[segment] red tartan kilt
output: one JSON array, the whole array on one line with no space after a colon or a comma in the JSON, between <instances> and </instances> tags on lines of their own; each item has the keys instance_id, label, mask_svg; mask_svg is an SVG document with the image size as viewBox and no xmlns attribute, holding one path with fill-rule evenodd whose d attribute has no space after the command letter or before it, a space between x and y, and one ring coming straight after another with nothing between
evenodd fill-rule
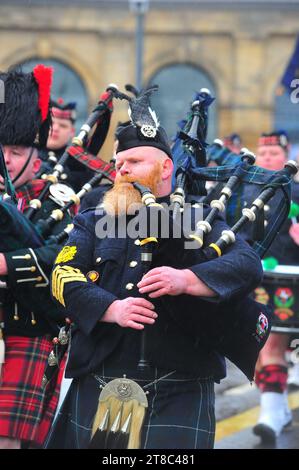
<instances>
[{"instance_id":1,"label":"red tartan kilt","mask_svg":"<svg viewBox=\"0 0 299 470\"><path fill-rule=\"evenodd\" d=\"M0 436L29 441L38 446L42 445L50 429L58 402L65 361L61 365L59 373L55 375L45 391L41 386L43 376L47 363L48 356L53 347L52 342L44 337L28 338L30 337L8 336L5 340L5 364L3 364L0 391Z\"/></svg>"}]
</instances>

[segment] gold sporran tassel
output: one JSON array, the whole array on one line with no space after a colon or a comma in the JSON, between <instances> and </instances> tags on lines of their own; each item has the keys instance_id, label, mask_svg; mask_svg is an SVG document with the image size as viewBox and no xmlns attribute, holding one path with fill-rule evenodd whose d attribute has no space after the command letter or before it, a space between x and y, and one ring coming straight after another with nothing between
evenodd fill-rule
<instances>
[{"instance_id":1,"label":"gold sporran tassel","mask_svg":"<svg viewBox=\"0 0 299 470\"><path fill-rule=\"evenodd\" d=\"M140 445L141 431L145 415L146 408L148 407L148 401L145 393L137 383L124 377L124 378L115 379L108 383L102 390L99 399L99 403L93 424L90 448L139 449ZM106 435L104 439L103 431Z\"/></svg>"}]
</instances>

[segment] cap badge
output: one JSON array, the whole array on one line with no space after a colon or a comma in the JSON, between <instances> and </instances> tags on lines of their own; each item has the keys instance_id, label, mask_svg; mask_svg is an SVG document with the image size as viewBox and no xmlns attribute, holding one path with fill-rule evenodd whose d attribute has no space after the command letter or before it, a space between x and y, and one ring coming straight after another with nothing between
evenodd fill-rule
<instances>
[{"instance_id":1,"label":"cap badge","mask_svg":"<svg viewBox=\"0 0 299 470\"><path fill-rule=\"evenodd\" d=\"M140 130L144 137L154 138L155 137L157 133L157 129L154 126L146 124L144 125L142 125Z\"/></svg>"}]
</instances>

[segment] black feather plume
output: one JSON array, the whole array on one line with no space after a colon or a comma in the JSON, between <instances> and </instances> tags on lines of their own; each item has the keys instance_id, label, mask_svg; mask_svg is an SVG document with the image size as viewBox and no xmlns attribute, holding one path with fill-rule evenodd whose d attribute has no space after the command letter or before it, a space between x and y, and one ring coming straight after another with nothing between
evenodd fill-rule
<instances>
[{"instance_id":1,"label":"black feather plume","mask_svg":"<svg viewBox=\"0 0 299 470\"><path fill-rule=\"evenodd\" d=\"M131 97L123 93L119 92L116 97L120 99L126 99L129 103L129 108L128 112L130 119L132 123L135 127L139 128L142 134L147 137L155 137L160 124L155 113L150 106L150 97L153 92L158 90L158 85L153 85L149 87L140 91L137 97Z\"/></svg>"},{"instance_id":2,"label":"black feather plume","mask_svg":"<svg viewBox=\"0 0 299 470\"><path fill-rule=\"evenodd\" d=\"M130 92L131 93L137 98L140 93L140 92L134 85L130 84L126 84L125 87L126 91Z\"/></svg>"},{"instance_id":3,"label":"black feather plume","mask_svg":"<svg viewBox=\"0 0 299 470\"><path fill-rule=\"evenodd\" d=\"M45 122L43 127L40 129L42 120L38 102L39 98L37 83L35 81L32 73L23 73L19 71L11 71L7 73L0 73L0 79L4 84L4 92L5 90L4 102L0 104L0 143L3 145L19 145L31 147L36 141L36 136L39 135L40 139L39 144L44 145L47 139L47 133L49 125L49 121Z\"/></svg>"}]
</instances>

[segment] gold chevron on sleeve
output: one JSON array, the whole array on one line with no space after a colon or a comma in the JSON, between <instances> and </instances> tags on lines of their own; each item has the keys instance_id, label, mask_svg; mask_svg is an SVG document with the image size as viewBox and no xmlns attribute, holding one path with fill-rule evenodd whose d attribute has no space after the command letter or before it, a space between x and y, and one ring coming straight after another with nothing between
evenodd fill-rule
<instances>
[{"instance_id":1,"label":"gold chevron on sleeve","mask_svg":"<svg viewBox=\"0 0 299 470\"><path fill-rule=\"evenodd\" d=\"M56 298L65 308L65 303L63 295L64 287L66 283L73 282L87 282L87 280L83 273L77 268L74 268L70 266L58 266L53 270L52 281L52 293L54 298Z\"/></svg>"},{"instance_id":2,"label":"gold chevron on sleeve","mask_svg":"<svg viewBox=\"0 0 299 470\"><path fill-rule=\"evenodd\" d=\"M71 274L66 274L68 275L63 275L63 277L58 275L57 288L56 286L57 292L57 298L60 302L60 303L64 304L63 294L64 286L65 283L74 281L75 282L87 282L86 278L82 275L82 276L75 275L75 276Z\"/></svg>"},{"instance_id":3,"label":"gold chevron on sleeve","mask_svg":"<svg viewBox=\"0 0 299 470\"><path fill-rule=\"evenodd\" d=\"M83 274L78 270L80 272L65 272L65 270L61 270L63 271L57 273L55 291L56 297L59 302L63 305L65 306L65 304L63 296L64 287L65 283L72 282L87 282L87 280Z\"/></svg>"},{"instance_id":4,"label":"gold chevron on sleeve","mask_svg":"<svg viewBox=\"0 0 299 470\"><path fill-rule=\"evenodd\" d=\"M57 299L61 304L65 306L65 304L63 296L64 284L68 282L87 282L87 280L80 270L78 269L67 266L61 266L57 271L55 282L56 284L54 289Z\"/></svg>"}]
</instances>

